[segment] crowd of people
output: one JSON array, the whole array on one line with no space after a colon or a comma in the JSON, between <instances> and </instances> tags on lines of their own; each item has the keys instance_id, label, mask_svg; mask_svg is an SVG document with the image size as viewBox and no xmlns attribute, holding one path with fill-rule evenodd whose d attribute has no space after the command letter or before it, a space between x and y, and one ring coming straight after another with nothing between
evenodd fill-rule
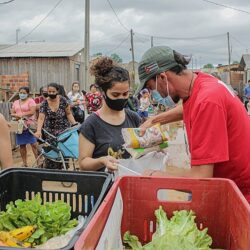
<instances>
[{"instance_id":1,"label":"crowd of people","mask_svg":"<svg viewBox=\"0 0 250 250\"><path fill-rule=\"evenodd\" d=\"M123 146L122 128L135 128L140 127L141 135L150 127L158 123L163 124L175 121L183 120L188 140L191 164L190 169L178 169L174 176L178 177L205 178L219 177L233 180L238 186L246 198L250 203L250 120L249 116L250 112L249 102L250 96L250 79L244 91L244 105L231 89L226 86L222 81L211 75L200 72L194 72L187 68L189 61L187 57L166 46L156 46L145 52L141 59L138 69L140 84L136 92L131 89L129 75L127 70L115 64L110 58L104 57L99 58L91 65L91 72L95 79L95 83L90 86L89 92L81 91L79 82L73 82L71 89L67 95L63 86L56 83L51 83L40 89L40 96L34 100L29 97L29 90L26 86L19 89L19 99L14 102L11 111L11 116L17 120L24 118L28 127L37 117L37 126L35 134L24 128L22 132L16 135L16 141L20 148L23 166L27 166L27 154L26 145L30 144L36 158L37 155L37 138L43 137L50 141L49 134L56 136L71 126L80 123L79 136L79 157L78 161L80 169L95 171L115 171L120 159L125 159L131 157ZM0 151L0 159L4 168L13 165L9 152L10 146L7 142L6 152ZM0 115L0 142L9 140L8 135L1 135L7 128L4 119ZM157 176L172 176L174 173L147 170L144 175ZM47 168L62 168L49 160L45 164ZM156 114L158 110L165 111ZM49 133L43 133L42 129Z\"/></svg>"}]
</instances>

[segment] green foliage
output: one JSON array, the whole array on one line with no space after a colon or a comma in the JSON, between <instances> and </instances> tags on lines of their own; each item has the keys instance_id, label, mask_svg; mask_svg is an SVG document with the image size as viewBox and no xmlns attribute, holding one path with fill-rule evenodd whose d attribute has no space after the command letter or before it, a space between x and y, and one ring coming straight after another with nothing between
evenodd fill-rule
<instances>
[{"instance_id":1,"label":"green foliage","mask_svg":"<svg viewBox=\"0 0 250 250\"><path fill-rule=\"evenodd\" d=\"M114 53L109 56L113 59L111 60L113 60L118 63L122 63L123 60L122 59L118 54Z\"/></svg>"},{"instance_id":2,"label":"green foliage","mask_svg":"<svg viewBox=\"0 0 250 250\"><path fill-rule=\"evenodd\" d=\"M147 244L142 246L137 237L130 234L130 232L126 232L124 235L124 243L128 244L132 249L137 250L152 250L156 249L173 250L179 249L186 250L211 250L210 246L212 245L212 239L207 233L207 228L199 230L195 222L195 215L193 211L182 210L180 211L175 211L173 217L169 220L164 210L163 210L161 206L155 212L157 227L156 232L154 233L152 241Z\"/></svg>"},{"instance_id":3,"label":"green foliage","mask_svg":"<svg viewBox=\"0 0 250 250\"><path fill-rule=\"evenodd\" d=\"M10 202L6 207L6 211L0 212L0 230L10 231L10 230L21 227L31 225L36 225L37 229L33 235L29 238L28 242L32 243L41 244L45 242L49 239L55 236L64 234L76 226L77 226L78 222L76 219L71 220L71 207L67 203L60 201L50 203L42 204L42 200L40 195L36 195L34 199L25 201L19 200L14 201L16 202Z\"/></svg>"},{"instance_id":4,"label":"green foliage","mask_svg":"<svg viewBox=\"0 0 250 250\"><path fill-rule=\"evenodd\" d=\"M213 64L209 63L205 65L204 64L203 68L214 68Z\"/></svg>"},{"instance_id":5,"label":"green foliage","mask_svg":"<svg viewBox=\"0 0 250 250\"><path fill-rule=\"evenodd\" d=\"M101 57L102 55L102 53L100 52L98 52L94 54L91 56L95 58L96 57Z\"/></svg>"}]
</instances>

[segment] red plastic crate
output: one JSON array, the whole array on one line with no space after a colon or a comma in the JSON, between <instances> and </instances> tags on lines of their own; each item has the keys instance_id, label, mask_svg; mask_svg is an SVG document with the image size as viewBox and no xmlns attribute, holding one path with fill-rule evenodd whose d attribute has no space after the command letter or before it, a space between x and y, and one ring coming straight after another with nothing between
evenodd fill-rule
<instances>
[{"instance_id":1,"label":"red plastic crate","mask_svg":"<svg viewBox=\"0 0 250 250\"><path fill-rule=\"evenodd\" d=\"M75 245L75 250L86 250L95 249L113 204L118 187L120 188L123 200L123 211L121 235L128 230L133 234L137 235L142 243L145 241L145 237L149 239L149 232L145 236L144 227L144 221L155 221L154 211L161 205L167 213L168 217L172 216L173 211L185 209L189 210L192 209L196 214L196 223L202 223L204 227L208 227L208 233L213 239L213 248L220 248L230 250L250 250L250 206L235 184L231 181L226 179L193 179L175 178L153 177L123 177L115 182L99 209L87 227L78 240ZM173 189L192 193L192 200L183 202L158 201L157 192L160 189Z\"/></svg>"}]
</instances>

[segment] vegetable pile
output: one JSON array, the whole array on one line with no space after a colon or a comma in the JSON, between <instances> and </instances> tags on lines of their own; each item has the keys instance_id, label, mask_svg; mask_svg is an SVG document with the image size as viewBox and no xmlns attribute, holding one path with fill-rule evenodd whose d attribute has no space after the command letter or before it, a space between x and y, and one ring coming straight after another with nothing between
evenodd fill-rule
<instances>
[{"instance_id":1,"label":"vegetable pile","mask_svg":"<svg viewBox=\"0 0 250 250\"><path fill-rule=\"evenodd\" d=\"M24 228L26 226L31 226L35 228L29 236L29 237L25 239L25 242L32 244L32 246L42 244L46 242L49 239L56 236L64 234L76 226L77 226L78 222L75 218L71 220L71 207L66 203L62 201L57 201L50 203L42 204L42 200L40 195L36 195L34 199L25 201L20 200L16 200L14 203L10 202L6 207L6 211L0 212L0 230L4 236L6 232L8 233L16 229Z\"/></svg>"},{"instance_id":2,"label":"vegetable pile","mask_svg":"<svg viewBox=\"0 0 250 250\"><path fill-rule=\"evenodd\" d=\"M212 239L207 233L208 229L199 230L195 222L196 217L193 211L182 210L180 211L175 211L173 217L170 219L168 219L166 214L161 205L155 212L157 226L156 232L153 234L152 241L147 244L143 246L142 245L137 236L131 235L129 231L125 232L123 239L124 243L128 244L133 250L153 250L157 249L172 250L176 249L191 250L209 250L212 243Z\"/></svg>"}]
</instances>

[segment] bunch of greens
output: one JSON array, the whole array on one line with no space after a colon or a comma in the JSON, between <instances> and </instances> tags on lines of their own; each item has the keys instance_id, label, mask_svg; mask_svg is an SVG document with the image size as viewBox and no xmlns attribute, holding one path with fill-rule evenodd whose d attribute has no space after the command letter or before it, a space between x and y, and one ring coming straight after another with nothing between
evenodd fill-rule
<instances>
[{"instance_id":1,"label":"bunch of greens","mask_svg":"<svg viewBox=\"0 0 250 250\"><path fill-rule=\"evenodd\" d=\"M207 228L200 230L197 227L195 220L196 217L193 211L182 210L180 211L175 211L173 217L169 220L164 210L163 210L161 206L155 212L157 227L156 231L154 234L151 242L143 246L142 245L139 240L138 237L131 235L129 231L125 233L123 238L124 242L128 244L133 250L151 250L155 249L174 250L178 249L187 250L209 250L212 243L212 239L207 233Z\"/></svg>"},{"instance_id":2,"label":"bunch of greens","mask_svg":"<svg viewBox=\"0 0 250 250\"><path fill-rule=\"evenodd\" d=\"M76 226L77 226L78 222L76 219L71 220L71 207L66 203L61 201L57 201L50 203L42 204L42 200L40 195L36 195L34 199L25 201L20 200L16 200L14 203L10 202L6 207L6 211L0 212L0 230L8 231L25 226L30 225L37 225L37 230L33 234L28 240L28 242L37 244L37 245L41 244L45 242L52 237L64 234Z\"/></svg>"}]
</instances>

